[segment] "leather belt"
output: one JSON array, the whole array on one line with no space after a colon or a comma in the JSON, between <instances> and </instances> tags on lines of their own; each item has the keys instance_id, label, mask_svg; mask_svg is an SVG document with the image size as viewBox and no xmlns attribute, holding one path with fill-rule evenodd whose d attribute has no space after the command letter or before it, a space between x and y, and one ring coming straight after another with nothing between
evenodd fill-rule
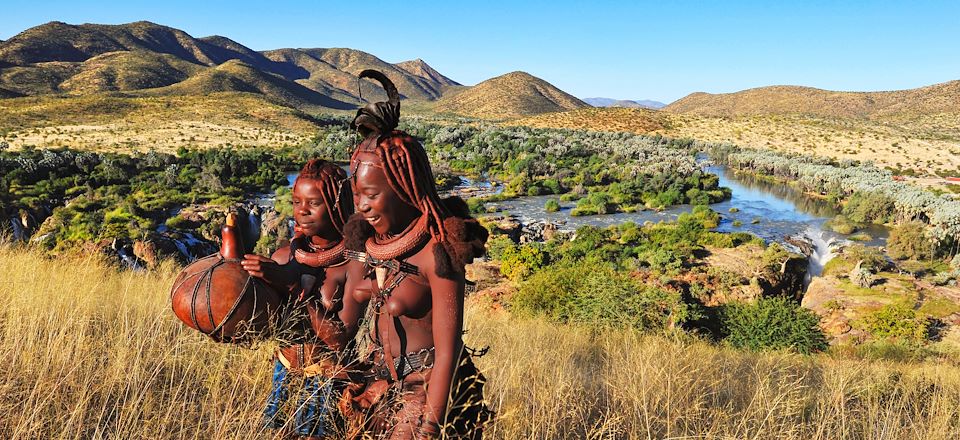
<instances>
[{"instance_id":1,"label":"leather belt","mask_svg":"<svg viewBox=\"0 0 960 440\"><path fill-rule=\"evenodd\" d=\"M393 363L399 379L401 379L412 373L421 371L433 368L435 359L435 347L430 347L395 358ZM390 371L382 357L377 365L373 367L372 372L376 379L391 379Z\"/></svg>"}]
</instances>

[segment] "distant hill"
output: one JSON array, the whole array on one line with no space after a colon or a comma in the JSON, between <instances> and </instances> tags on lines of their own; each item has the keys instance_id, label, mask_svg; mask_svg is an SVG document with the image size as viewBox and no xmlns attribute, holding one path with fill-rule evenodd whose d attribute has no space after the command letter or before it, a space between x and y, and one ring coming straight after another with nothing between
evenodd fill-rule
<instances>
[{"instance_id":1,"label":"distant hill","mask_svg":"<svg viewBox=\"0 0 960 440\"><path fill-rule=\"evenodd\" d=\"M547 82L524 72L513 72L481 82L474 86L447 95L437 101L434 110L438 112L481 118L501 119L516 118L588 107L588 104L566 93Z\"/></svg>"},{"instance_id":2,"label":"distant hill","mask_svg":"<svg viewBox=\"0 0 960 440\"><path fill-rule=\"evenodd\" d=\"M204 70L181 82L165 87L146 90L140 93L151 96L200 95L221 92L244 92L262 95L272 102L293 107L319 106L337 109L353 109L356 105L337 100L313 90L275 75L261 71L239 60L230 60L218 66Z\"/></svg>"},{"instance_id":3,"label":"distant hill","mask_svg":"<svg viewBox=\"0 0 960 440\"><path fill-rule=\"evenodd\" d=\"M257 52L224 36L195 38L180 30L148 22L141 22L117 25L49 23L29 29L0 44L0 97L144 91L148 89L166 88L143 93L151 95L240 91L250 93L264 93L272 101L292 106L319 105L336 109L354 108L361 102L356 76L362 69L373 68L382 71L395 82L403 98L428 101L438 99L446 89L460 85L419 59L394 65L365 52L345 48L285 49ZM386 98L380 86L364 79L360 85L364 101L374 101Z\"/></svg>"},{"instance_id":4,"label":"distant hill","mask_svg":"<svg viewBox=\"0 0 960 440\"><path fill-rule=\"evenodd\" d=\"M72 25L61 22L54 21L27 30L2 43L0 47L0 58L8 63L20 66L53 61L81 62L98 55L110 52L137 50L170 54L187 61L204 65L215 65L225 61L225 56L217 47L196 39L180 30L144 21L120 25L108 25L92 24Z\"/></svg>"},{"instance_id":5,"label":"distant hill","mask_svg":"<svg viewBox=\"0 0 960 440\"><path fill-rule=\"evenodd\" d=\"M377 69L387 75L396 85L403 98L421 100L434 100L441 96L443 86L449 82L455 84L444 76L437 74L444 82L417 75L362 51L344 48L335 48L329 49L316 48L312 49L280 49L263 52L266 58L302 69L306 76L290 78L306 86L322 92L326 90L339 99L347 99L355 103L359 98L357 91L357 75L364 69ZM364 79L362 91L363 97L366 101L382 100L387 98L378 84ZM435 72L431 67L423 63L425 70Z\"/></svg>"},{"instance_id":6,"label":"distant hill","mask_svg":"<svg viewBox=\"0 0 960 440\"><path fill-rule=\"evenodd\" d=\"M169 54L141 51L110 52L90 58L79 65L76 72L57 86L60 90L76 94L83 94L114 91L129 91L167 86L184 80L204 70L202 66L188 62Z\"/></svg>"},{"instance_id":7,"label":"distant hill","mask_svg":"<svg viewBox=\"0 0 960 440\"><path fill-rule=\"evenodd\" d=\"M665 111L705 116L728 117L754 115L787 115L791 114L822 117L863 118L898 115L912 115L960 112L960 81L951 81L920 88L896 91L874 92L843 92L796 86L774 86L755 88L733 93L722 94L694 93L664 107Z\"/></svg>"},{"instance_id":8,"label":"distant hill","mask_svg":"<svg viewBox=\"0 0 960 440\"><path fill-rule=\"evenodd\" d=\"M582 100L595 107L637 108L659 109L667 105L658 101L648 100L620 100L609 98L598 97L596 98L586 98Z\"/></svg>"}]
</instances>

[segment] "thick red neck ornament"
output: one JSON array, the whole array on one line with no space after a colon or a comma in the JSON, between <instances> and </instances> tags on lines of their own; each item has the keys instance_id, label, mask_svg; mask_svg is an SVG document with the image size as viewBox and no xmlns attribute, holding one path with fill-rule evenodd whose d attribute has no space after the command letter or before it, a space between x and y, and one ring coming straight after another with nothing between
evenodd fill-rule
<instances>
[{"instance_id":1,"label":"thick red neck ornament","mask_svg":"<svg viewBox=\"0 0 960 440\"><path fill-rule=\"evenodd\" d=\"M427 228L427 224L428 216L422 214L417 220L413 222L401 233L391 238L371 237L366 241L365 247L368 254L373 257L380 260L392 260L402 258L426 244L430 238L430 234Z\"/></svg>"},{"instance_id":2,"label":"thick red neck ornament","mask_svg":"<svg viewBox=\"0 0 960 440\"><path fill-rule=\"evenodd\" d=\"M328 267L340 264L345 261L344 255L345 245L342 239L340 242L326 249L320 249L311 243L307 243L311 250L309 252L302 249L296 249L294 255L297 262L312 267Z\"/></svg>"}]
</instances>

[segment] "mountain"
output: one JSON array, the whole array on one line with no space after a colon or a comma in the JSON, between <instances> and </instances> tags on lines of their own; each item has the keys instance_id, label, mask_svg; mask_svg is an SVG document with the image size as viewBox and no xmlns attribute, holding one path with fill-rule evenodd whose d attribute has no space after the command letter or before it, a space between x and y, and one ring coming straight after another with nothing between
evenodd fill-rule
<instances>
[{"instance_id":1,"label":"mountain","mask_svg":"<svg viewBox=\"0 0 960 440\"><path fill-rule=\"evenodd\" d=\"M147 93L156 94L212 91L241 91L256 93L269 89L268 99L288 105L321 105L336 108L353 108L361 102L356 75L369 67L382 71L395 82L403 98L428 101L438 99L446 88L459 86L420 59L396 64L386 62L368 53L347 48L281 49L258 52L224 36L195 38L180 30L148 22L141 22L117 25L49 23L29 29L0 44L0 88L4 97L71 93L131 92L164 87L172 88ZM365 102L387 99L381 87L370 80L362 80L360 88ZM267 76L260 75L234 64L227 68L218 68L235 60ZM181 82L186 82L178 87L170 87Z\"/></svg>"},{"instance_id":2,"label":"mountain","mask_svg":"<svg viewBox=\"0 0 960 440\"><path fill-rule=\"evenodd\" d=\"M188 62L169 54L143 51L110 52L90 58L78 66L77 72L58 85L59 90L76 94L82 94L115 91L129 91L167 86L184 80L205 69L202 66Z\"/></svg>"},{"instance_id":3,"label":"mountain","mask_svg":"<svg viewBox=\"0 0 960 440\"><path fill-rule=\"evenodd\" d=\"M394 64L397 67L412 75L443 86L459 86L460 84L446 77L438 72L421 59L417 58L417 59Z\"/></svg>"},{"instance_id":4,"label":"mountain","mask_svg":"<svg viewBox=\"0 0 960 440\"><path fill-rule=\"evenodd\" d=\"M659 109L667 105L658 101L648 100L620 100L609 98L598 97L596 98L586 98L582 100L594 107L607 107L630 108L636 108Z\"/></svg>"},{"instance_id":5,"label":"mountain","mask_svg":"<svg viewBox=\"0 0 960 440\"><path fill-rule=\"evenodd\" d=\"M516 118L554 112L590 107L588 104L566 93L547 82L524 72L517 71L493 78L454 93L449 93L436 102L433 109L438 112L472 117L498 119Z\"/></svg>"},{"instance_id":6,"label":"mountain","mask_svg":"<svg viewBox=\"0 0 960 440\"><path fill-rule=\"evenodd\" d=\"M347 84L340 84L345 90L356 89L356 75L366 69L376 69L387 75L395 84L403 97L409 99L432 100L440 97L442 85L432 80L413 75L395 65L386 62L368 53L362 51L344 48L332 48L328 49L302 49L303 52L340 70L349 74L351 81ZM381 90L377 91L376 99L386 99Z\"/></svg>"},{"instance_id":7,"label":"mountain","mask_svg":"<svg viewBox=\"0 0 960 440\"><path fill-rule=\"evenodd\" d=\"M72 25L55 21L29 29L0 44L0 59L10 64L21 66L52 61L73 62L81 62L104 53L122 51L145 51L169 54L190 62L209 66L224 61L216 47L202 42L179 30L145 21L141 21L122 25L108 25L92 24Z\"/></svg>"},{"instance_id":8,"label":"mountain","mask_svg":"<svg viewBox=\"0 0 960 440\"><path fill-rule=\"evenodd\" d=\"M665 111L705 116L726 117L757 115L788 115L792 114L821 117L866 118L894 115L915 115L960 112L960 80L913 89L877 92L854 92L832 91L800 86L770 86L723 94L693 93L665 107Z\"/></svg>"},{"instance_id":9,"label":"mountain","mask_svg":"<svg viewBox=\"0 0 960 440\"><path fill-rule=\"evenodd\" d=\"M225 93L221 98L251 94L277 104L304 110L322 107L343 110L355 108L364 102L385 100L386 96L379 84L367 79L358 82L357 75L365 69L375 69L384 73L395 83L402 98L411 101L406 108L416 111L436 111L476 117L511 118L589 107L586 103L529 74L515 72L485 81L473 87L463 86L434 69L422 59L389 63L369 53L349 48L285 48L263 51L255 51L229 38L218 35L196 38L180 30L145 21L118 25L49 23L28 29L0 44L0 99L27 96L82 96L107 94L120 98L183 97Z\"/></svg>"},{"instance_id":10,"label":"mountain","mask_svg":"<svg viewBox=\"0 0 960 440\"><path fill-rule=\"evenodd\" d=\"M156 96L203 95L220 92L246 92L264 96L272 102L293 107L320 106L337 109L354 109L355 105L334 99L296 83L288 81L278 76L264 72L239 60L231 60L212 68L206 69L181 82L169 86L141 91L143 95Z\"/></svg>"},{"instance_id":11,"label":"mountain","mask_svg":"<svg viewBox=\"0 0 960 440\"><path fill-rule=\"evenodd\" d=\"M303 85L325 93L330 93L332 97L357 102L360 98L357 91L358 84L357 75L365 69L375 69L381 71L394 82L403 98L419 100L433 100L439 98L447 81L453 82L438 73L439 80L414 74L363 51L344 48L331 48L293 49L287 48L267 51L262 54L269 59L302 69L307 74L299 78L291 78ZM361 89L364 100L369 101L385 100L386 96L378 84L368 80L363 80ZM429 71L436 72L424 63L422 63Z\"/></svg>"}]
</instances>

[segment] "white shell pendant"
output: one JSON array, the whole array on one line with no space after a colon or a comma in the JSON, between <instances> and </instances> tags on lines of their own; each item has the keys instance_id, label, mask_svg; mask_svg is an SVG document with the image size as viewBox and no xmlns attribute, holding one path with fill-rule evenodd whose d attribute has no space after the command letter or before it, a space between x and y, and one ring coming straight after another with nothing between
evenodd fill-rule
<instances>
[{"instance_id":1,"label":"white shell pendant","mask_svg":"<svg viewBox=\"0 0 960 440\"><path fill-rule=\"evenodd\" d=\"M385 284L388 272L388 268L384 267L377 267L375 270L376 278L378 287L382 290Z\"/></svg>"}]
</instances>

